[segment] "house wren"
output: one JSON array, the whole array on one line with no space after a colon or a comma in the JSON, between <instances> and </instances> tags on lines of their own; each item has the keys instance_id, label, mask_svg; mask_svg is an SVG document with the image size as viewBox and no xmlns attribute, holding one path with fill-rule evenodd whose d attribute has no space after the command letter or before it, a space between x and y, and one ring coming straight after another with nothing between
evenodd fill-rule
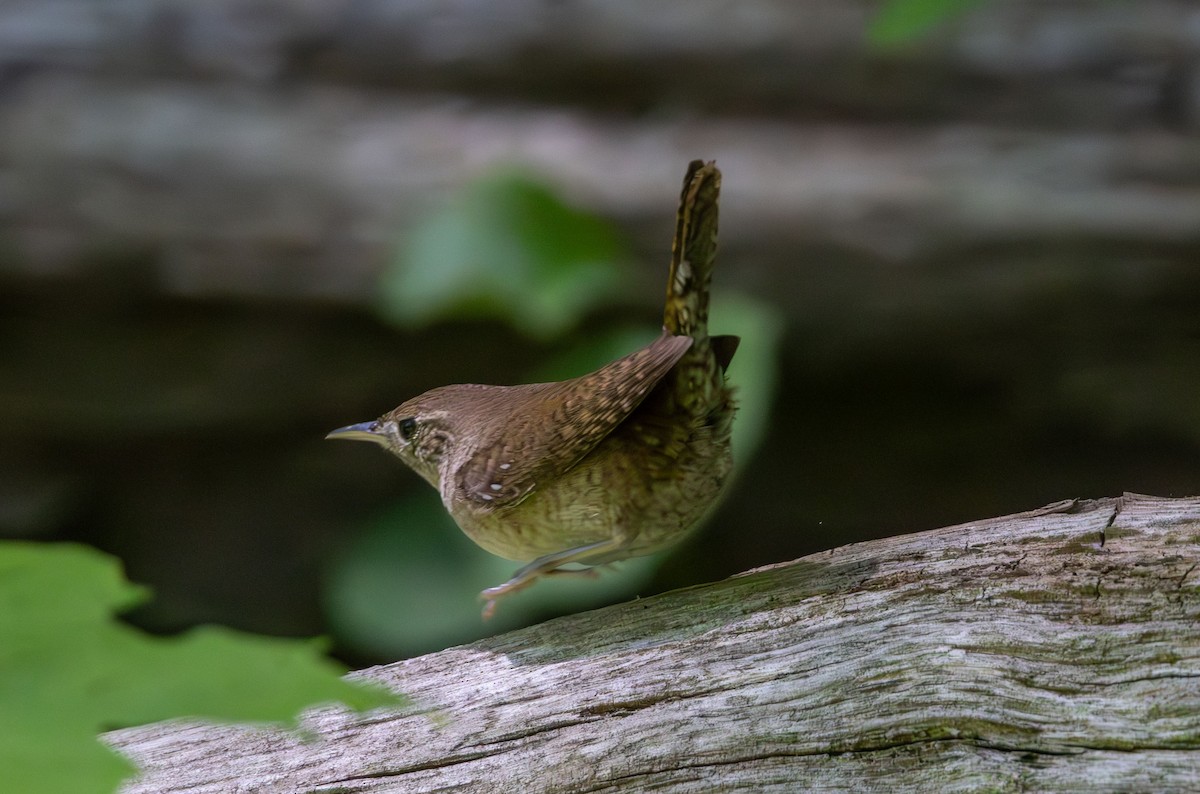
<instances>
[{"instance_id":1,"label":"house wren","mask_svg":"<svg viewBox=\"0 0 1200 794\"><path fill-rule=\"evenodd\" d=\"M573 572L562 567L574 563L593 566L656 552L680 540L715 505L732 468L730 437L735 405L723 374L737 348L737 336L708 336L708 300L716 247L720 173L712 162L692 161L684 181L667 284L663 334L650 344L589 374L561 382L511 386L453 385L427 391L373 421L336 429L327 438L372 441L397 456L438 490L444 505L461 529L478 545L499 557L528 563L503 584L482 591L485 619L493 613L498 598L525 588L544 575Z\"/></svg>"}]
</instances>

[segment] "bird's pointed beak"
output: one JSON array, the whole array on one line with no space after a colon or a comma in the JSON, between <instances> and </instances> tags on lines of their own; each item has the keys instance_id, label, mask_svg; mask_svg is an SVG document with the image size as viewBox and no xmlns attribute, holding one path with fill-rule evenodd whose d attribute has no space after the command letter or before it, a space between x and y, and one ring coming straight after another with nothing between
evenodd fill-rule
<instances>
[{"instance_id":1,"label":"bird's pointed beak","mask_svg":"<svg viewBox=\"0 0 1200 794\"><path fill-rule=\"evenodd\" d=\"M367 441L375 443L381 443L385 442L385 436L374 429L376 422L368 421L340 428L332 431L325 436L326 439Z\"/></svg>"}]
</instances>

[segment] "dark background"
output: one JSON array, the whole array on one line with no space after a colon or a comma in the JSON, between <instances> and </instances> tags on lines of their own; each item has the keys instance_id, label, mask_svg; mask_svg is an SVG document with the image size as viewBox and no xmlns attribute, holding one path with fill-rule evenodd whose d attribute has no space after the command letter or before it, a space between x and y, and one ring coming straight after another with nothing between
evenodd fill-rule
<instances>
[{"instance_id":1,"label":"dark background","mask_svg":"<svg viewBox=\"0 0 1200 794\"><path fill-rule=\"evenodd\" d=\"M1138 492L1182 496L1200 492L1200 32L1192 2L989 2L897 47L872 44L866 33L879 3L754 0L738 4L494 4L221 2L189 6L135 0L0 6L0 531L5 537L83 541L117 554L158 596L131 619L162 632L210 621L277 635L330 634L341 657L356 665L400 657L595 603L692 584L854 541L1024 510L1063 498ZM747 398L746 432L736 486L712 522L670 556L560 600L553 588L482 627L473 595L509 572L440 524L433 491L376 449L321 440L329 429L374 417L422 390L449 382L521 382L558 360L562 376L587 370L599 341L629 327L654 333L679 182L691 158L716 159L725 174L714 330L723 304L753 330L731 374ZM604 261L621 286L597 291L560 326L530 329L513 309L452 306L419 319L397 313L387 285L405 287L402 267L433 267L413 247L464 194L496 173L519 174L612 233L617 245Z\"/></svg>"}]
</instances>

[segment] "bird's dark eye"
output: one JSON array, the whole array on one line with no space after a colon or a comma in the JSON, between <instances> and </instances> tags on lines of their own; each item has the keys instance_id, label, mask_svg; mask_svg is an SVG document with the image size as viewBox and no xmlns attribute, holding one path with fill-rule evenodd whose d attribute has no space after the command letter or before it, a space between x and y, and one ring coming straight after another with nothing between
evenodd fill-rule
<instances>
[{"instance_id":1,"label":"bird's dark eye","mask_svg":"<svg viewBox=\"0 0 1200 794\"><path fill-rule=\"evenodd\" d=\"M416 431L417 427L417 423L415 419L410 417L400 421L398 425L398 430L402 439L406 441L410 440Z\"/></svg>"}]
</instances>

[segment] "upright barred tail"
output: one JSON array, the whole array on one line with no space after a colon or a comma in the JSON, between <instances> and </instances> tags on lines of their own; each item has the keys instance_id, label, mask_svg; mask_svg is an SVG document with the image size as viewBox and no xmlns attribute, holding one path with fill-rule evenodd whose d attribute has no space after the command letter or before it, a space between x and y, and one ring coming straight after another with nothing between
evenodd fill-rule
<instances>
[{"instance_id":1,"label":"upright barred tail","mask_svg":"<svg viewBox=\"0 0 1200 794\"><path fill-rule=\"evenodd\" d=\"M684 181L672 250L663 323L666 331L673 335L690 336L702 343L708 336L708 310L710 285L717 245L718 203L721 175L714 162L695 160L690 163Z\"/></svg>"},{"instance_id":2,"label":"upright barred tail","mask_svg":"<svg viewBox=\"0 0 1200 794\"><path fill-rule=\"evenodd\" d=\"M714 163L697 160L690 163L684 182L672 251L664 315L664 330L670 335L691 337L692 343L680 358L672 372L670 381L675 409L710 426L720 426L720 433L727 439L734 408L730 388L726 385L724 374L739 344L736 336L708 336L709 293L717 247L718 205L721 175Z\"/></svg>"}]
</instances>

